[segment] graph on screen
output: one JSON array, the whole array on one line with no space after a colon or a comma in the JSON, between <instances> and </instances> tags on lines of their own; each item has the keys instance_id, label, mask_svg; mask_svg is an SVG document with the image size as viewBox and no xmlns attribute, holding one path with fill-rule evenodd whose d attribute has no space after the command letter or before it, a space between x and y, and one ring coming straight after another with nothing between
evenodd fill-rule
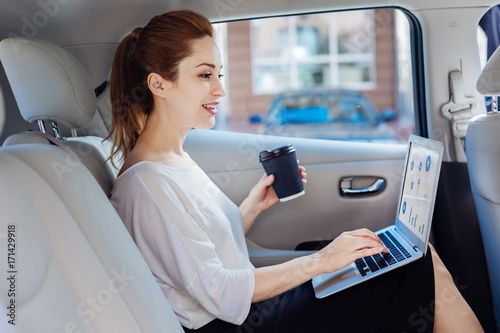
<instances>
[{"instance_id":1,"label":"graph on screen","mask_svg":"<svg viewBox=\"0 0 500 333\"><path fill-rule=\"evenodd\" d=\"M437 166L439 156L437 152L415 145L411 145L407 164L407 168L405 177L399 214L399 220L404 223L407 227L423 241L425 241L427 229L430 225L430 220L429 216L433 200L434 184L436 180Z\"/></svg>"}]
</instances>

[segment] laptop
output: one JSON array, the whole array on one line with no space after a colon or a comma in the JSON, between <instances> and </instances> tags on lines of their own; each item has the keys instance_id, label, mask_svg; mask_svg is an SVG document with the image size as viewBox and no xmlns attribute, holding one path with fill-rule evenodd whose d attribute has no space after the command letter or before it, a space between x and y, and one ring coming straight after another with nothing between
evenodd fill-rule
<instances>
[{"instance_id":1,"label":"laptop","mask_svg":"<svg viewBox=\"0 0 500 333\"><path fill-rule=\"evenodd\" d=\"M442 159L443 143L411 134L409 140L401 186L395 224L375 232L383 241L386 247L390 249L390 253L361 258L346 267L335 272L322 274L311 279L317 299L325 297L412 262L421 258L426 255L431 228L431 224Z\"/></svg>"}]
</instances>

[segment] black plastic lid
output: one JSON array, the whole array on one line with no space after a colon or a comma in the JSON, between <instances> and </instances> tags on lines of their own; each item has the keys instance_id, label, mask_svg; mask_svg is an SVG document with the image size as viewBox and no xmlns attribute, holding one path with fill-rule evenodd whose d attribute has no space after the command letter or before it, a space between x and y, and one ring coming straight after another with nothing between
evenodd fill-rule
<instances>
[{"instance_id":1,"label":"black plastic lid","mask_svg":"<svg viewBox=\"0 0 500 333\"><path fill-rule=\"evenodd\" d=\"M261 151L259 154L259 159L261 163L267 160L295 151L295 147L291 144L287 144L289 145L278 147L273 149Z\"/></svg>"}]
</instances>

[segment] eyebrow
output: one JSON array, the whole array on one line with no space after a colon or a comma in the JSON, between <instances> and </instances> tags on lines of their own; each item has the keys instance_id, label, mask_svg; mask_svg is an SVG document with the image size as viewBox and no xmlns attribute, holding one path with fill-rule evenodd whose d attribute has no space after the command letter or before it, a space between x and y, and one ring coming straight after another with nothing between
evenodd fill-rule
<instances>
[{"instance_id":1,"label":"eyebrow","mask_svg":"<svg viewBox=\"0 0 500 333\"><path fill-rule=\"evenodd\" d=\"M214 69L217 67L213 64L209 63L202 63L194 67L197 68L203 66L207 66ZM223 67L221 64L221 68Z\"/></svg>"}]
</instances>

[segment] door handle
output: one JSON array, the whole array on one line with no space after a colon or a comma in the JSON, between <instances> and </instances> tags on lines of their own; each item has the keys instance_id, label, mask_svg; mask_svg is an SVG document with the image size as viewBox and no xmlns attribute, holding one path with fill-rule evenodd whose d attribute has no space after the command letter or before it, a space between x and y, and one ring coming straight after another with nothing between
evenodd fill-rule
<instances>
[{"instance_id":1,"label":"door handle","mask_svg":"<svg viewBox=\"0 0 500 333\"><path fill-rule=\"evenodd\" d=\"M372 184L366 187L362 188L352 188L353 182L354 180L358 180L364 178L366 179L368 177L349 177L343 178L340 182L340 191L342 196L346 196L351 197L357 196L372 195L377 194L383 191L386 185L385 179L381 178L376 179Z\"/></svg>"}]
</instances>

